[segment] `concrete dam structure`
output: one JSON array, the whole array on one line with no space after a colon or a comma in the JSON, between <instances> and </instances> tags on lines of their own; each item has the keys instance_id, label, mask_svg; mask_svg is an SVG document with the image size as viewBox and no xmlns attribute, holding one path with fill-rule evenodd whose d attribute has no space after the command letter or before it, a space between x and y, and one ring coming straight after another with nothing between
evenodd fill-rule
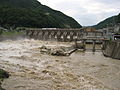
<instances>
[{"instance_id":1,"label":"concrete dam structure","mask_svg":"<svg viewBox=\"0 0 120 90\"><path fill-rule=\"evenodd\" d=\"M32 38L40 40L53 40L67 42L75 41L75 45L76 47L74 48L79 49L83 49L84 51L86 50L85 46L86 48L86 43L88 42L93 43L93 51L94 53L96 49L95 47L96 43L101 43L105 41L106 41L105 36L104 38L105 35L106 34L101 31L90 31L86 30L86 28L70 29L58 29L60 28L56 29L39 29L31 28L27 28L26 31L26 35ZM79 42L83 43L80 45L77 43Z\"/></svg>"},{"instance_id":2,"label":"concrete dam structure","mask_svg":"<svg viewBox=\"0 0 120 90\"><path fill-rule=\"evenodd\" d=\"M111 42L108 41L104 43L106 44L103 45L103 53L105 56L110 57L115 59L119 59L120 61L120 42L115 41L111 41Z\"/></svg>"},{"instance_id":3,"label":"concrete dam structure","mask_svg":"<svg viewBox=\"0 0 120 90\"><path fill-rule=\"evenodd\" d=\"M104 33L100 31L94 31L88 32L90 31L85 31L84 28L72 29L58 29L60 28L56 29L35 29L30 28L26 29L26 35L31 37L32 38L43 40L51 40L62 41L66 41L64 42L69 41L73 41L77 38L78 39L84 38L88 37L86 38L92 37L96 38L96 37L100 38L98 37L103 37L104 35Z\"/></svg>"}]
</instances>

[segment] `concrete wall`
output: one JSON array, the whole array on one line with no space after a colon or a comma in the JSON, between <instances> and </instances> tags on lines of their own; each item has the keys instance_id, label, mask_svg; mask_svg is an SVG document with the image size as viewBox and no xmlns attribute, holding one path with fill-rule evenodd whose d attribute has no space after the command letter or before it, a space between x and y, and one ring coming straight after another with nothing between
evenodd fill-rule
<instances>
[{"instance_id":1,"label":"concrete wall","mask_svg":"<svg viewBox=\"0 0 120 90\"><path fill-rule=\"evenodd\" d=\"M103 54L106 56L113 58L118 59L120 60L120 42L111 41L113 42L106 41L108 42L105 42L103 46L104 46Z\"/></svg>"}]
</instances>

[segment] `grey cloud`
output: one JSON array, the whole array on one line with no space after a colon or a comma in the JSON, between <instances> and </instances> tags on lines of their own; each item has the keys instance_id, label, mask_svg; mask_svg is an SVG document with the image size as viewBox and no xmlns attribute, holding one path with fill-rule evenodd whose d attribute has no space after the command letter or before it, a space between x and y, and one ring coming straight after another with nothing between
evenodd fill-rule
<instances>
[{"instance_id":1,"label":"grey cloud","mask_svg":"<svg viewBox=\"0 0 120 90\"><path fill-rule=\"evenodd\" d=\"M55 2L57 3L54 5L55 6L49 6L57 10L59 10L71 17L75 18L75 20L77 20L81 25L85 26L94 25L101 21L102 20L103 20L111 16L116 15L119 13L120 13L120 6L119 8L120 4L120 0L83 0L85 1L79 0L75 0L71 1L73 0L68 1L70 0L63 1L58 3L57 2L57 1L58 0L51 0L51 2L52 4L52 1ZM90 5L90 8L89 5L93 4L94 7L94 3L95 5L96 3L102 5L99 7L98 5L97 9L93 7L93 9ZM90 2L85 2L87 1L92 1ZM90 9L92 8L92 10ZM46 4L47 6L47 3Z\"/></svg>"}]
</instances>

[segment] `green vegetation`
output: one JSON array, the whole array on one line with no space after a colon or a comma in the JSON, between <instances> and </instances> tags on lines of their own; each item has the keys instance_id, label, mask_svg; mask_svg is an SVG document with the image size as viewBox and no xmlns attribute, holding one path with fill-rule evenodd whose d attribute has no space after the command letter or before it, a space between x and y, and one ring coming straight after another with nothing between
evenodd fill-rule
<instances>
[{"instance_id":1,"label":"green vegetation","mask_svg":"<svg viewBox=\"0 0 120 90\"><path fill-rule=\"evenodd\" d=\"M2 79L9 78L9 73L5 71L2 69L0 69L0 90L4 90L1 86L1 82L4 80Z\"/></svg>"},{"instance_id":2,"label":"green vegetation","mask_svg":"<svg viewBox=\"0 0 120 90\"><path fill-rule=\"evenodd\" d=\"M105 21L102 21L93 27L95 27L97 29L105 28L109 26L113 26L118 24L119 22L120 24L120 13L119 15L113 16L104 20Z\"/></svg>"},{"instance_id":3,"label":"green vegetation","mask_svg":"<svg viewBox=\"0 0 120 90\"><path fill-rule=\"evenodd\" d=\"M4 71L5 70L0 69L0 81L1 81L5 78L9 78L9 76L8 72Z\"/></svg>"},{"instance_id":4,"label":"green vegetation","mask_svg":"<svg viewBox=\"0 0 120 90\"><path fill-rule=\"evenodd\" d=\"M7 35L5 36L10 35L18 35L23 34L23 32L11 31L7 32L3 32L2 35Z\"/></svg>"},{"instance_id":5,"label":"green vegetation","mask_svg":"<svg viewBox=\"0 0 120 90\"><path fill-rule=\"evenodd\" d=\"M54 10L46 6L41 4L41 3L36 0L0 0L0 25L5 28L13 28L13 29L17 27L24 27L41 28L81 28L81 25L77 22L71 17L67 16L61 12L59 11Z\"/></svg>"},{"instance_id":6,"label":"green vegetation","mask_svg":"<svg viewBox=\"0 0 120 90\"><path fill-rule=\"evenodd\" d=\"M4 32L2 31L4 30L0 29L0 35Z\"/></svg>"}]
</instances>

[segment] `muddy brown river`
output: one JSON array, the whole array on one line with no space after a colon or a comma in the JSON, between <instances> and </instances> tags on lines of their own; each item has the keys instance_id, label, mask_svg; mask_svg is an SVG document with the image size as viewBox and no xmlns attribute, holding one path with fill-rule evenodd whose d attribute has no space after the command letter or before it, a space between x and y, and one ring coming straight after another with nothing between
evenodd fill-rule
<instances>
[{"instance_id":1,"label":"muddy brown river","mask_svg":"<svg viewBox=\"0 0 120 90\"><path fill-rule=\"evenodd\" d=\"M41 54L39 48L44 45L48 47L53 48L62 46L67 47L72 45L73 43L58 42L52 41L43 41L31 39L22 39L20 40L15 40L17 41L9 40L1 41L0 44L0 68L4 69L10 73L11 75L7 80L6 78L2 84L2 87L7 90L120 90L120 60L113 59L106 57L105 58L100 50L99 50L93 53L90 49L85 52L79 50L75 52L69 56L53 56L46 54ZM90 47L90 46L91 45L87 46Z\"/></svg>"}]
</instances>

